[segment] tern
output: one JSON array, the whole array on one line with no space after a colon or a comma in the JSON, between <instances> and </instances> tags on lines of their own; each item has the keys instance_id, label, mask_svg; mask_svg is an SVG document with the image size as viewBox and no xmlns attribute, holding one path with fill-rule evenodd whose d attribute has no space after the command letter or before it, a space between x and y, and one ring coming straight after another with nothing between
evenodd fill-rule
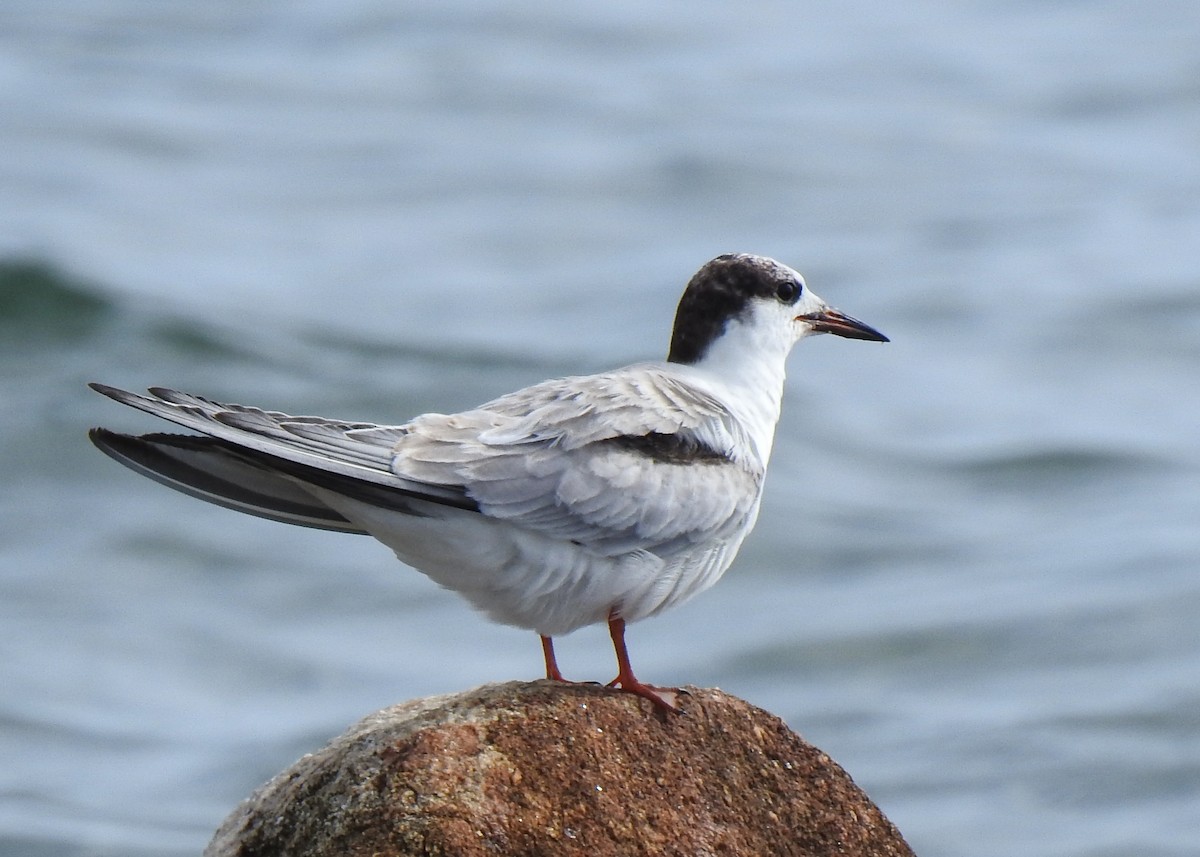
<instances>
[{"instance_id":1,"label":"tern","mask_svg":"<svg viewBox=\"0 0 1200 857\"><path fill-rule=\"evenodd\" d=\"M296 525L374 536L404 562L457 593L493 620L539 633L547 678L565 682L555 659L552 638L591 624L608 623L619 673L607 686L640 695L663 709L678 710L677 690L643 683L633 673L625 643L625 625L657 614L712 586L726 571L757 518L784 389L786 359L796 341L816 333L886 343L883 333L827 305L794 269L764 256L726 253L708 262L690 280L679 303L666 361L641 363L597 374L547 380L454 415L424 414L403 425L385 425L289 414L215 401L157 386L144 396L93 382L93 390L197 433L132 436L95 427L89 437L100 450L139 473L189 495L248 514Z\"/></svg>"}]
</instances>

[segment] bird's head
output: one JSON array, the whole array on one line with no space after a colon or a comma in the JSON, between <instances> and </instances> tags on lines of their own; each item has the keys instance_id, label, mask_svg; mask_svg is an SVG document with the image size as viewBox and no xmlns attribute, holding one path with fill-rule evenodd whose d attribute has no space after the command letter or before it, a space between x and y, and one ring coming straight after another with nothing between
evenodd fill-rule
<instances>
[{"instance_id":1,"label":"bird's head","mask_svg":"<svg viewBox=\"0 0 1200 857\"><path fill-rule=\"evenodd\" d=\"M745 341L745 346L764 353L787 352L800 338L817 333L828 333L847 338L884 342L890 341L886 336L873 328L833 308L809 289L803 277L793 269L770 258L748 254L725 254L706 263L689 282L678 307L668 361L693 365L702 361L717 342L731 336Z\"/></svg>"}]
</instances>

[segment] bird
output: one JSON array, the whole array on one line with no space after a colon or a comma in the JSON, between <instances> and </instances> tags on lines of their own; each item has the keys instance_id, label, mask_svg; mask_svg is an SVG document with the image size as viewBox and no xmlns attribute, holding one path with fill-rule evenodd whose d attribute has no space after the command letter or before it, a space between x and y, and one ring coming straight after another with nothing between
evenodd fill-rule
<instances>
[{"instance_id":1,"label":"bird","mask_svg":"<svg viewBox=\"0 0 1200 857\"><path fill-rule=\"evenodd\" d=\"M718 255L694 273L679 301L665 361L643 362L610 371L542 381L457 414L427 413L399 426L298 415L217 401L159 386L140 394L93 382L94 391L191 431L134 436L96 427L88 435L100 450L132 470L193 497L251 515L300 526L373 536L405 563L461 596L490 619L539 634L547 679L563 683L552 640L584 626L607 623L619 670L607 687L635 694L668 711L679 711L679 689L643 683L632 670L625 640L625 626L679 604L718 582L756 522L783 397L786 359L797 341L817 333L887 343L880 331L827 305L796 270L763 255Z\"/></svg>"}]
</instances>

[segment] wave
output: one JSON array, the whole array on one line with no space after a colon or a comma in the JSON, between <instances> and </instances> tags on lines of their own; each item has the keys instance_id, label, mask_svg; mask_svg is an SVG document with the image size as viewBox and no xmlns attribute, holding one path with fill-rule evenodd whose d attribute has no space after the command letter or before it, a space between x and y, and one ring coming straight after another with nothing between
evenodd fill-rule
<instances>
[{"instance_id":1,"label":"wave","mask_svg":"<svg viewBox=\"0 0 1200 857\"><path fill-rule=\"evenodd\" d=\"M255 338L246 332L262 330L252 323L223 325L208 319L190 319L163 301L144 297L130 298L44 260L25 258L0 259L0 346L17 347L25 354L44 347L83 346L96 349L97 357L108 351L128 353L138 350L190 360L245 360L258 356L253 346ZM287 341L288 331L280 331L274 338Z\"/></svg>"},{"instance_id":2,"label":"wave","mask_svg":"<svg viewBox=\"0 0 1200 857\"><path fill-rule=\"evenodd\" d=\"M45 338L74 339L87 336L112 317L115 305L95 287L64 272L47 262L28 259L0 259L0 330L4 330L6 339Z\"/></svg>"},{"instance_id":3,"label":"wave","mask_svg":"<svg viewBox=\"0 0 1200 857\"><path fill-rule=\"evenodd\" d=\"M1080 443L983 453L953 462L943 462L940 469L947 473L955 473L988 490L1004 490L1025 493L1032 491L1059 490L1097 485L1110 480L1123 480L1165 472L1173 468L1169 453L1157 454L1147 449L1134 450L1100 446L1088 446Z\"/></svg>"}]
</instances>

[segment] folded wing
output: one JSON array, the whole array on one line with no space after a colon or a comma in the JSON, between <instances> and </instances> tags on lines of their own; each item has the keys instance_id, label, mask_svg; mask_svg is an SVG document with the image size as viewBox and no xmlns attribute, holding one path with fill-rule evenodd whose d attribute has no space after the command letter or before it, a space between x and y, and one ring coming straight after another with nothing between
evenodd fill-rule
<instances>
[{"instance_id":1,"label":"folded wing","mask_svg":"<svg viewBox=\"0 0 1200 857\"><path fill-rule=\"evenodd\" d=\"M157 434L130 436L102 429L93 429L91 439L103 452L136 471L187 494L243 512L299 525L352 532L365 531L305 492L301 483L309 483L400 512L418 514L417 500L474 511L479 507L458 486L427 485L397 476L390 467L394 446L404 433L402 428L287 414L239 405L223 404L165 388L152 388L146 396L95 383L93 389L115 400L201 433L205 436Z\"/></svg>"},{"instance_id":2,"label":"folded wing","mask_svg":"<svg viewBox=\"0 0 1200 857\"><path fill-rule=\"evenodd\" d=\"M185 493L244 512L300 525L350 532L365 530L303 489L307 483L405 515L430 515L429 503L501 519L552 538L577 542L592 551L612 555L640 550L667 553L738 530L757 507L763 468L744 452L748 447L738 424L719 401L679 380L657 363L599 375L544 382L455 415L428 414L400 427L300 416L217 402L163 388L152 388L148 397L97 384L93 388L116 400L201 433L205 437L159 434L134 437L96 429L91 438L102 450L133 469Z\"/></svg>"},{"instance_id":3,"label":"folded wing","mask_svg":"<svg viewBox=\"0 0 1200 857\"><path fill-rule=\"evenodd\" d=\"M718 400L686 384L655 363L604 374L544 382L459 415L425 415L410 423L392 466L397 473L426 483L462 485L483 513L556 538L581 542L596 551L611 554L643 549L661 554L737 531L756 507L762 482L762 467L744 452L750 447L736 420Z\"/></svg>"}]
</instances>

